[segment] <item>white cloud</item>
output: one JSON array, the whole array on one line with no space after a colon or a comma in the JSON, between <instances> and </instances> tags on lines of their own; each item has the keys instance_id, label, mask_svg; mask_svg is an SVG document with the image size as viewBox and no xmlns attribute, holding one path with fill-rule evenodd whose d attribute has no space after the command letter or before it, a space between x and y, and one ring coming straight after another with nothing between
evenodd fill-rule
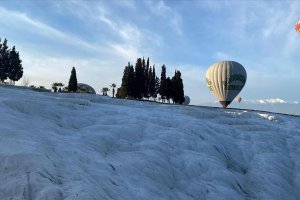
<instances>
[{"instance_id":1,"label":"white cloud","mask_svg":"<svg viewBox=\"0 0 300 200\"><path fill-rule=\"evenodd\" d=\"M130 45L126 46L127 45L113 44L111 46L114 50L116 54L117 54L125 59L134 60L139 57L142 57L141 53L136 49L138 48L135 48Z\"/></svg>"},{"instance_id":2,"label":"white cloud","mask_svg":"<svg viewBox=\"0 0 300 200\"><path fill-rule=\"evenodd\" d=\"M147 1L148 6L153 14L158 15L162 17L167 20L172 28L178 35L182 35L183 34L182 23L182 18L180 14L174 9L170 8L172 7L167 6L163 0L158 0L160 1Z\"/></svg>"},{"instance_id":3,"label":"white cloud","mask_svg":"<svg viewBox=\"0 0 300 200\"><path fill-rule=\"evenodd\" d=\"M118 35L122 37L125 41L132 42L136 44L139 42L140 42L142 35L140 30L135 25L127 23L121 21L121 22L114 21L106 16L102 14L101 14L98 19L102 22L106 24L108 26L114 31L112 32L118 33Z\"/></svg>"},{"instance_id":4,"label":"white cloud","mask_svg":"<svg viewBox=\"0 0 300 200\"><path fill-rule=\"evenodd\" d=\"M16 30L23 31L34 30L34 33L37 33L46 37L61 41L61 42L66 43L70 45L75 45L87 50L98 51L99 51L99 49L96 45L92 44L89 43L77 37L70 34L67 34L44 23L40 21L30 18L26 13L22 13L8 10L2 7L0 7L0 20L2 24L6 24L10 26L10 27L15 26Z\"/></svg>"},{"instance_id":5,"label":"white cloud","mask_svg":"<svg viewBox=\"0 0 300 200\"><path fill-rule=\"evenodd\" d=\"M250 100L242 100L246 103L257 104L297 104L300 102L296 101L288 101L283 99L277 98L272 98L268 99L264 99Z\"/></svg>"},{"instance_id":6,"label":"white cloud","mask_svg":"<svg viewBox=\"0 0 300 200\"><path fill-rule=\"evenodd\" d=\"M126 59L126 64L129 58L135 60L137 55L140 57L144 55L148 56L154 51L152 50L161 45L162 41L161 36L150 30L144 29L140 27L132 21L126 19L122 19L115 15L115 10L114 10L102 2L92 2L92 4L88 3L84 1L80 2L80 6L78 2L72 2L68 2L67 9L72 13L79 17L87 23L96 24L97 27L101 27L103 29L110 29L110 36L115 36L110 39L105 39L105 45L107 49L110 49L111 54L115 54L122 59ZM122 1L121 6L128 6L134 9L135 5L133 1ZM151 43L151 45L147 44Z\"/></svg>"},{"instance_id":7,"label":"white cloud","mask_svg":"<svg viewBox=\"0 0 300 200\"><path fill-rule=\"evenodd\" d=\"M260 98L259 103L266 104L267 103L271 104L282 103L287 103L287 101L277 98L273 99L264 99L266 100L261 99Z\"/></svg>"}]
</instances>

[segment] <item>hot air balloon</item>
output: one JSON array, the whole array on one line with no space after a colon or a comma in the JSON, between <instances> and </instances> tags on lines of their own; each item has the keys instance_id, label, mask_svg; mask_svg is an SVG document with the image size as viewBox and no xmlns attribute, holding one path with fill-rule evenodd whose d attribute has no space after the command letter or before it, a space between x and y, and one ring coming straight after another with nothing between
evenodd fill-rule
<instances>
[{"instance_id":1,"label":"hot air balloon","mask_svg":"<svg viewBox=\"0 0 300 200\"><path fill-rule=\"evenodd\" d=\"M243 88L246 82L247 76L246 70L244 68L240 63L233 61L222 61L211 65L208 69L206 73L206 82L209 89L225 109L229 105L240 92Z\"/></svg>"},{"instance_id":2,"label":"hot air balloon","mask_svg":"<svg viewBox=\"0 0 300 200\"><path fill-rule=\"evenodd\" d=\"M295 29L299 34L300 32L300 19L295 25Z\"/></svg>"},{"instance_id":3,"label":"hot air balloon","mask_svg":"<svg viewBox=\"0 0 300 200\"><path fill-rule=\"evenodd\" d=\"M243 98L239 97L235 100L239 103L240 103L242 99Z\"/></svg>"},{"instance_id":4,"label":"hot air balloon","mask_svg":"<svg viewBox=\"0 0 300 200\"><path fill-rule=\"evenodd\" d=\"M190 101L190 100L189 96L184 96L184 100L185 99L183 103L185 105L189 105Z\"/></svg>"}]
</instances>

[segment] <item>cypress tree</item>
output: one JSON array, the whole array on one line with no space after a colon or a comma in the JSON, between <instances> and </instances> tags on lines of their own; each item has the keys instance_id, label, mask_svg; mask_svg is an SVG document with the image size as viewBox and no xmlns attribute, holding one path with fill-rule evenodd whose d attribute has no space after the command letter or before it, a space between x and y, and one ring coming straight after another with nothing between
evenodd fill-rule
<instances>
[{"instance_id":1,"label":"cypress tree","mask_svg":"<svg viewBox=\"0 0 300 200\"><path fill-rule=\"evenodd\" d=\"M4 71L4 68L2 64L2 48L1 37L0 39L0 77L3 75L1 75ZM1 82L1 78L0 80Z\"/></svg>"},{"instance_id":2,"label":"cypress tree","mask_svg":"<svg viewBox=\"0 0 300 200\"><path fill-rule=\"evenodd\" d=\"M179 104L182 104L184 101L185 100L184 95L184 88L183 81L181 77L181 72L179 71L177 71L178 79L179 84L178 84L179 86L178 91L179 89L178 95L179 93Z\"/></svg>"},{"instance_id":3,"label":"cypress tree","mask_svg":"<svg viewBox=\"0 0 300 200\"><path fill-rule=\"evenodd\" d=\"M135 91L135 74L133 65L130 65L129 68L128 77L128 81L127 96L131 98L134 97Z\"/></svg>"},{"instance_id":4,"label":"cypress tree","mask_svg":"<svg viewBox=\"0 0 300 200\"><path fill-rule=\"evenodd\" d=\"M70 80L69 78L68 91L71 92L76 92L77 90L77 80L75 67L73 67L71 73Z\"/></svg>"},{"instance_id":5,"label":"cypress tree","mask_svg":"<svg viewBox=\"0 0 300 200\"><path fill-rule=\"evenodd\" d=\"M6 38L3 42L2 46L1 44L0 55L0 79L2 83L6 80L8 76L9 64L9 50L7 44L7 40Z\"/></svg>"},{"instance_id":6,"label":"cypress tree","mask_svg":"<svg viewBox=\"0 0 300 200\"><path fill-rule=\"evenodd\" d=\"M184 91L183 82L181 78L181 72L179 71L175 71L175 74L173 78L172 79L173 93L172 97L173 95L173 102L180 104L182 104L184 101Z\"/></svg>"},{"instance_id":7,"label":"cypress tree","mask_svg":"<svg viewBox=\"0 0 300 200\"><path fill-rule=\"evenodd\" d=\"M155 80L153 83L153 77L152 66L151 68L150 66L148 75L149 79L149 87L148 85L149 89L149 97L153 97L154 90L153 86L155 82Z\"/></svg>"},{"instance_id":8,"label":"cypress tree","mask_svg":"<svg viewBox=\"0 0 300 200\"><path fill-rule=\"evenodd\" d=\"M150 96L154 98L155 94L155 89L156 77L155 68L155 64L153 67L152 73L150 77L151 77L150 80L149 86Z\"/></svg>"},{"instance_id":9,"label":"cypress tree","mask_svg":"<svg viewBox=\"0 0 300 200\"><path fill-rule=\"evenodd\" d=\"M145 66L145 60L143 56L142 63L143 69Z\"/></svg>"},{"instance_id":10,"label":"cypress tree","mask_svg":"<svg viewBox=\"0 0 300 200\"><path fill-rule=\"evenodd\" d=\"M149 84L150 80L149 73L149 57L147 60L147 63L144 70L144 89L143 93L144 93L143 95L144 97L149 99Z\"/></svg>"},{"instance_id":11,"label":"cypress tree","mask_svg":"<svg viewBox=\"0 0 300 200\"><path fill-rule=\"evenodd\" d=\"M165 92L166 98L168 101L168 103L170 103L170 99L173 95L173 91L172 82L170 78L168 77L165 81L165 90L166 88Z\"/></svg>"},{"instance_id":12,"label":"cypress tree","mask_svg":"<svg viewBox=\"0 0 300 200\"><path fill-rule=\"evenodd\" d=\"M138 58L135 67L135 88L134 97L140 99L143 97L144 81L144 75L143 62L141 58Z\"/></svg>"},{"instance_id":13,"label":"cypress tree","mask_svg":"<svg viewBox=\"0 0 300 200\"><path fill-rule=\"evenodd\" d=\"M127 67L126 65L123 74L122 82L121 87L119 91L119 98L126 98L126 97L130 98L134 97L134 93L135 89L134 87L135 79L134 69L132 65L131 65L129 61Z\"/></svg>"},{"instance_id":14,"label":"cypress tree","mask_svg":"<svg viewBox=\"0 0 300 200\"><path fill-rule=\"evenodd\" d=\"M148 56L147 60L147 64L146 65L148 69L150 67L149 58Z\"/></svg>"},{"instance_id":15,"label":"cypress tree","mask_svg":"<svg viewBox=\"0 0 300 200\"><path fill-rule=\"evenodd\" d=\"M166 66L164 65L163 64L161 73L160 86L160 90L159 92L161 96L162 101L164 102L164 100L166 96Z\"/></svg>"},{"instance_id":16,"label":"cypress tree","mask_svg":"<svg viewBox=\"0 0 300 200\"><path fill-rule=\"evenodd\" d=\"M124 98L127 97L128 80L129 72L130 63L129 62L127 66L125 66L122 79L121 87L119 92L118 93L120 98Z\"/></svg>"},{"instance_id":17,"label":"cypress tree","mask_svg":"<svg viewBox=\"0 0 300 200\"><path fill-rule=\"evenodd\" d=\"M178 101L178 93L177 95L178 88L176 76L176 71L175 69L175 73L173 77L172 78L172 82L173 92L172 97L173 103L177 103Z\"/></svg>"},{"instance_id":18,"label":"cypress tree","mask_svg":"<svg viewBox=\"0 0 300 200\"><path fill-rule=\"evenodd\" d=\"M14 45L12 49L9 53L9 61L8 74L8 78L14 82L19 80L23 75L22 60L20 60L19 55L19 51L18 53L15 49L15 47Z\"/></svg>"},{"instance_id":19,"label":"cypress tree","mask_svg":"<svg viewBox=\"0 0 300 200\"><path fill-rule=\"evenodd\" d=\"M116 97L117 98L124 98L121 93L123 92L121 92L122 88L121 87L117 88Z\"/></svg>"},{"instance_id":20,"label":"cypress tree","mask_svg":"<svg viewBox=\"0 0 300 200\"><path fill-rule=\"evenodd\" d=\"M143 57L142 61L142 65L143 73L141 78L142 90L141 92L142 98L145 96L146 89L145 88L146 80L144 79L146 79L145 75L146 67L146 63L144 57Z\"/></svg>"}]
</instances>

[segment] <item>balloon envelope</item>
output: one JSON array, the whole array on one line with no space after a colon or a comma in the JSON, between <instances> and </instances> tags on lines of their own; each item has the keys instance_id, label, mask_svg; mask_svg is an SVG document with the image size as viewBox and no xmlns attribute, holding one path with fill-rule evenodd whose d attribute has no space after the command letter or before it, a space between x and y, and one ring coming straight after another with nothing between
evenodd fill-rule
<instances>
[{"instance_id":1,"label":"balloon envelope","mask_svg":"<svg viewBox=\"0 0 300 200\"><path fill-rule=\"evenodd\" d=\"M295 29L299 34L300 32L300 19L295 25Z\"/></svg>"},{"instance_id":2,"label":"balloon envelope","mask_svg":"<svg viewBox=\"0 0 300 200\"><path fill-rule=\"evenodd\" d=\"M238 103L240 103L242 99L241 97L238 97L237 100Z\"/></svg>"},{"instance_id":3,"label":"balloon envelope","mask_svg":"<svg viewBox=\"0 0 300 200\"><path fill-rule=\"evenodd\" d=\"M184 96L185 99L183 103L185 105L189 105L190 101L190 100L189 96Z\"/></svg>"},{"instance_id":4,"label":"balloon envelope","mask_svg":"<svg viewBox=\"0 0 300 200\"><path fill-rule=\"evenodd\" d=\"M240 92L243 88L246 82L247 76L246 70L244 68L240 63L233 61L221 61L210 66L206 73L206 82L209 89L225 109L234 99Z\"/></svg>"}]
</instances>

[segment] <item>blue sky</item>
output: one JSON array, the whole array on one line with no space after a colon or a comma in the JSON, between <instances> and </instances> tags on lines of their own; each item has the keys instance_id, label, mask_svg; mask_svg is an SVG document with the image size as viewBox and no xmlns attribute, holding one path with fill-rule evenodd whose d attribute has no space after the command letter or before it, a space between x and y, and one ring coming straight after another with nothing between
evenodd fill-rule
<instances>
[{"instance_id":1,"label":"blue sky","mask_svg":"<svg viewBox=\"0 0 300 200\"><path fill-rule=\"evenodd\" d=\"M133 1L129 0L95 1L44 1L1 1L0 8L0 37L8 39L9 46L15 45L21 56L26 77L35 85L43 85L49 88L53 82L61 82L67 84L72 66L76 67L78 81L90 84L99 93L102 87L108 86L112 83L120 85L124 67L128 61L134 64L137 57L150 57L150 65L156 64L156 72L160 72L161 65L166 64L168 76L173 76L175 68L182 72L186 94L190 96L192 105L216 101L205 86L205 71L211 64L224 59L237 61L244 66L248 74L248 79L245 87L240 95L245 99L260 99L279 98L288 101L300 101L300 35L295 32L294 25L300 18L300 1L223 1L219 0L209 1L184 0L166 1Z\"/></svg>"}]
</instances>

